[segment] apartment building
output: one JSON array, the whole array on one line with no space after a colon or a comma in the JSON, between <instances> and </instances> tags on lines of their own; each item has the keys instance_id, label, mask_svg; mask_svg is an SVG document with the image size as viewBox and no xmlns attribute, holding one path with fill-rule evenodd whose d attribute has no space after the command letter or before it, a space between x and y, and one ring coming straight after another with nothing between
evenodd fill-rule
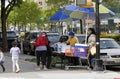
<instances>
[{"instance_id":1,"label":"apartment building","mask_svg":"<svg viewBox=\"0 0 120 79\"><path fill-rule=\"evenodd\" d=\"M33 1L37 2L40 8L41 9L46 10L50 8L47 4L46 1L47 0L35 0Z\"/></svg>"}]
</instances>

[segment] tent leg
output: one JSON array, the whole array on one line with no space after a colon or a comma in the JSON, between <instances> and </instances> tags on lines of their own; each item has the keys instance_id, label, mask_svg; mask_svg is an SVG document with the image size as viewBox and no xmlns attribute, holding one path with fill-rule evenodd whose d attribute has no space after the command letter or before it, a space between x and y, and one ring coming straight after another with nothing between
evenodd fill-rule
<instances>
[{"instance_id":1,"label":"tent leg","mask_svg":"<svg viewBox=\"0 0 120 79\"><path fill-rule=\"evenodd\" d=\"M82 23L82 19L80 19L80 29L82 35L83 33L83 28Z\"/></svg>"}]
</instances>

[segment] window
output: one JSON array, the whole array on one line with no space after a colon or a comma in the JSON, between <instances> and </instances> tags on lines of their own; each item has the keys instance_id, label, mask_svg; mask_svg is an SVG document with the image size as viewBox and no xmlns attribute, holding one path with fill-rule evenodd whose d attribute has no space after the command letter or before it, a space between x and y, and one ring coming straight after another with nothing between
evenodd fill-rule
<instances>
[{"instance_id":1,"label":"window","mask_svg":"<svg viewBox=\"0 0 120 79\"><path fill-rule=\"evenodd\" d=\"M39 2L40 5L42 5L42 2Z\"/></svg>"}]
</instances>

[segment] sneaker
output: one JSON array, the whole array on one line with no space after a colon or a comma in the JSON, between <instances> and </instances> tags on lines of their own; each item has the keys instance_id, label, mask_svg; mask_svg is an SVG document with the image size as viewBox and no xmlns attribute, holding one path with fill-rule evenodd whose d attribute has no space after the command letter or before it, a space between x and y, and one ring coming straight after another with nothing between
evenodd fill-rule
<instances>
[{"instance_id":1,"label":"sneaker","mask_svg":"<svg viewBox=\"0 0 120 79\"><path fill-rule=\"evenodd\" d=\"M21 70L17 70L16 73L19 73L20 71Z\"/></svg>"},{"instance_id":2,"label":"sneaker","mask_svg":"<svg viewBox=\"0 0 120 79\"><path fill-rule=\"evenodd\" d=\"M42 69L46 71L48 69L45 67Z\"/></svg>"}]
</instances>

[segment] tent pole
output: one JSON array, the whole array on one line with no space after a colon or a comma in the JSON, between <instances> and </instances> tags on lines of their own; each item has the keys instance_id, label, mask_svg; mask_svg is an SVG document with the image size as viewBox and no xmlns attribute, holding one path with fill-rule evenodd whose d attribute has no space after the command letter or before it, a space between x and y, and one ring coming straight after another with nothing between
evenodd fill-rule
<instances>
[{"instance_id":1,"label":"tent pole","mask_svg":"<svg viewBox=\"0 0 120 79\"><path fill-rule=\"evenodd\" d=\"M83 34L83 30L82 23L82 19L80 19L80 28L81 34Z\"/></svg>"}]
</instances>

